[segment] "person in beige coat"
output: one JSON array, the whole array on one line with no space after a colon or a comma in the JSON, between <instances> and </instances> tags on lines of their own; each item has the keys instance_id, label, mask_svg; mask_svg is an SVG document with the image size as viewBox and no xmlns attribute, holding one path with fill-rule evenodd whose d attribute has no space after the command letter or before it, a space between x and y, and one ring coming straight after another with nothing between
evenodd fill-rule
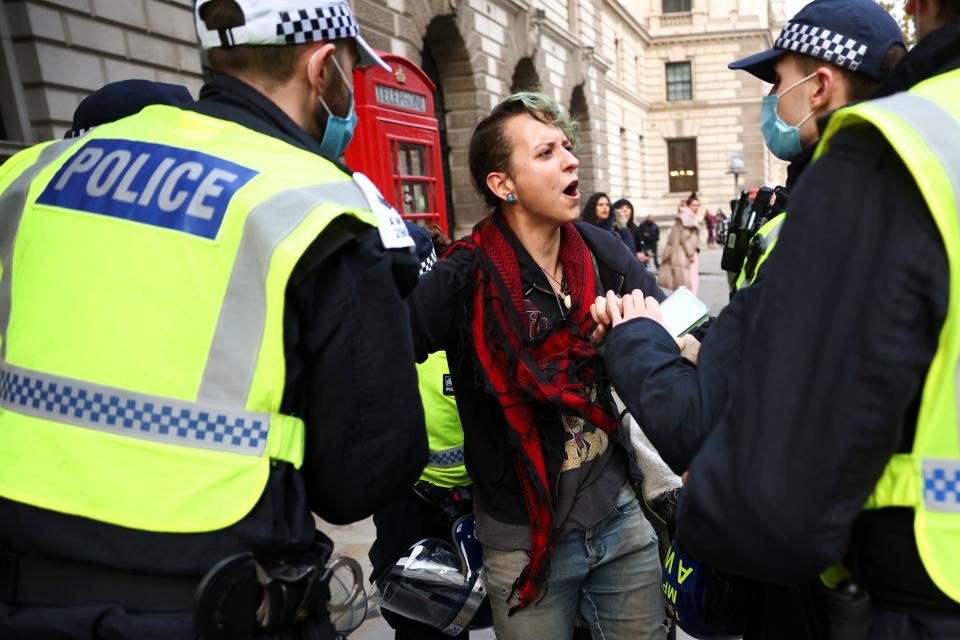
<instances>
[{"instance_id":1,"label":"person in beige coat","mask_svg":"<svg viewBox=\"0 0 960 640\"><path fill-rule=\"evenodd\" d=\"M698 278L697 251L699 243L699 222L695 213L700 203L693 194L678 210L675 222L669 234L657 278L661 287L674 290L684 285L696 295L698 287Z\"/></svg>"}]
</instances>

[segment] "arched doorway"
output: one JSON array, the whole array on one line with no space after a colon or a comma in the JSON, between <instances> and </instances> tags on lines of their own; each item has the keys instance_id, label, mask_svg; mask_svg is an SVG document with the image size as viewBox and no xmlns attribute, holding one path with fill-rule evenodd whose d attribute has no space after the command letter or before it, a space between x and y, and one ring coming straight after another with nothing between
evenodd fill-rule
<instances>
[{"instance_id":1,"label":"arched doorway","mask_svg":"<svg viewBox=\"0 0 960 640\"><path fill-rule=\"evenodd\" d=\"M579 122L579 142L576 149L580 164L578 175L580 182L579 190L585 197L597 190L596 173L597 161L589 111L582 84L574 88L571 99L570 113Z\"/></svg>"},{"instance_id":2,"label":"arched doorway","mask_svg":"<svg viewBox=\"0 0 960 640\"><path fill-rule=\"evenodd\" d=\"M440 129L441 150L444 164L449 229L455 233L462 232L482 217L483 207L473 188L468 166L468 146L472 129L484 113L478 106L475 78L468 50L462 37L454 15L440 15L433 18L427 27L423 42L421 66L436 86L435 102Z\"/></svg>"},{"instance_id":3,"label":"arched doorway","mask_svg":"<svg viewBox=\"0 0 960 640\"><path fill-rule=\"evenodd\" d=\"M542 87L541 80L531 57L526 57L519 60L515 68L511 83L510 92L515 93L521 91L541 91Z\"/></svg>"}]
</instances>

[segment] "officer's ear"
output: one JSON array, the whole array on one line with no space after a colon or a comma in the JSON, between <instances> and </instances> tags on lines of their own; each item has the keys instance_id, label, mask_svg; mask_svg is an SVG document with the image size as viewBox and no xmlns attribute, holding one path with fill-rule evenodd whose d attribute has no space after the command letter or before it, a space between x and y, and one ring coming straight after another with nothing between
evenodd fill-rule
<instances>
[{"instance_id":1,"label":"officer's ear","mask_svg":"<svg viewBox=\"0 0 960 640\"><path fill-rule=\"evenodd\" d=\"M306 53L308 57L306 67L308 84L309 83L312 95L317 96L322 94L325 88L329 86L332 81L332 75L337 72L332 64L328 65L327 62L335 53L336 48L334 44L330 43L325 43Z\"/></svg>"},{"instance_id":2,"label":"officer's ear","mask_svg":"<svg viewBox=\"0 0 960 640\"><path fill-rule=\"evenodd\" d=\"M842 107L846 104L846 89L844 84L846 80L842 73L828 65L820 65L815 72L816 76L810 80L815 86L814 92L811 96L811 108L818 113L822 113Z\"/></svg>"}]
</instances>

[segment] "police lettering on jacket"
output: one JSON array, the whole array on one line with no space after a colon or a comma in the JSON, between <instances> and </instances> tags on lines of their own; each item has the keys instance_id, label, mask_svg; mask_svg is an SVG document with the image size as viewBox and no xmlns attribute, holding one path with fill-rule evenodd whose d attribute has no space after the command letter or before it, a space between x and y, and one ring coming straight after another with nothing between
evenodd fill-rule
<instances>
[{"instance_id":1,"label":"police lettering on jacket","mask_svg":"<svg viewBox=\"0 0 960 640\"><path fill-rule=\"evenodd\" d=\"M38 199L37 203L103 215L176 230L211 239L216 237L228 205L235 193L258 173L254 170L205 153L160 144L118 139L94 139L86 143L66 161Z\"/></svg>"}]
</instances>

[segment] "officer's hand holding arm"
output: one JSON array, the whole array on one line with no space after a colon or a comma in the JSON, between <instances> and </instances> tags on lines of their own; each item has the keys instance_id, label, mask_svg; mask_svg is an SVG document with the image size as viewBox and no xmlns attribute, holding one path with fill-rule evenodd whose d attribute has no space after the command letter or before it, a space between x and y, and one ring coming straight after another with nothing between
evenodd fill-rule
<instances>
[{"instance_id":1,"label":"officer's hand holding arm","mask_svg":"<svg viewBox=\"0 0 960 640\"><path fill-rule=\"evenodd\" d=\"M677 340L670 335L657 320L659 305L655 299L648 300L641 291L635 290L621 300L599 299L596 305L603 301L603 312L610 316L613 327L606 339L605 359L608 373L619 395L633 416L642 424L645 433L671 468L677 473L685 471L713 425L705 425L702 417L712 415L713 397L707 392L705 380L693 363L681 354ZM645 317L654 322L638 320Z\"/></svg>"}]
</instances>

